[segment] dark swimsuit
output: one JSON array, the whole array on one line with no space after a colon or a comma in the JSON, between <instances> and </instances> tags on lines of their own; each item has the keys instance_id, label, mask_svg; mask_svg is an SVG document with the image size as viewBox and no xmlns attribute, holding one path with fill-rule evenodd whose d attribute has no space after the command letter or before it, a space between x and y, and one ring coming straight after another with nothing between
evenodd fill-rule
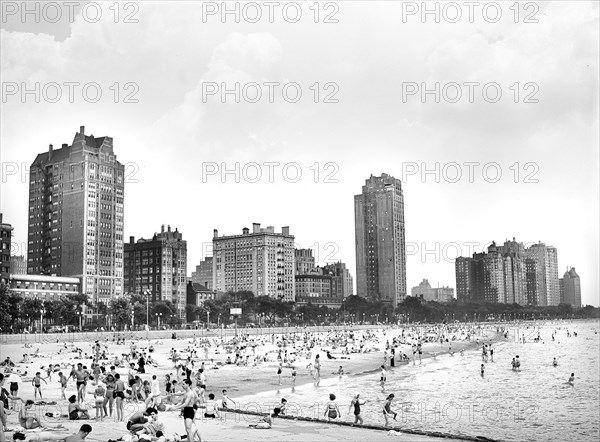
<instances>
[{"instance_id":1,"label":"dark swimsuit","mask_svg":"<svg viewBox=\"0 0 600 442\"><path fill-rule=\"evenodd\" d=\"M196 407L184 407L183 410L183 416L184 420L187 419L192 419L192 421L195 417Z\"/></svg>"}]
</instances>

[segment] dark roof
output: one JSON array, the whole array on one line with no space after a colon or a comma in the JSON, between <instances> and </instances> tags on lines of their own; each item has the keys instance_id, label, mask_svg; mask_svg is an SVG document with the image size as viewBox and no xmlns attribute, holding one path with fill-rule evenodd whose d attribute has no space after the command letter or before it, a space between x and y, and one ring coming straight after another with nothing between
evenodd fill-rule
<instances>
[{"instance_id":1,"label":"dark roof","mask_svg":"<svg viewBox=\"0 0 600 442\"><path fill-rule=\"evenodd\" d=\"M204 292L213 293L214 291L207 288L203 285L198 283L193 283L192 281L192 288L193 288L195 292Z\"/></svg>"}]
</instances>

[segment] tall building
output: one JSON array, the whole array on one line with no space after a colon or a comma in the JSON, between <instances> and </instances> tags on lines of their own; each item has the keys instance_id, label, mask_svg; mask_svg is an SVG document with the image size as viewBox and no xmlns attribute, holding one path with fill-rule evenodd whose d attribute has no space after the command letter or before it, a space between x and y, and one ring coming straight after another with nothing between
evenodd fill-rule
<instances>
[{"instance_id":1,"label":"tall building","mask_svg":"<svg viewBox=\"0 0 600 442\"><path fill-rule=\"evenodd\" d=\"M560 291L558 279L558 270L557 249L540 242L531 246L525 250L526 259L530 261L529 267L532 272L535 272L535 279L536 283L530 286L530 290L534 288L539 291L534 294L530 292L528 296L536 301L535 305L548 306L557 306L560 302Z\"/></svg>"},{"instance_id":2,"label":"tall building","mask_svg":"<svg viewBox=\"0 0 600 442\"><path fill-rule=\"evenodd\" d=\"M371 175L362 188L362 194L354 196L355 215L357 294L366 297L371 300L378 300L389 304L394 308L405 299L407 294L406 279L406 256L403 194L400 180L383 173L380 177Z\"/></svg>"},{"instance_id":3,"label":"tall building","mask_svg":"<svg viewBox=\"0 0 600 442\"><path fill-rule=\"evenodd\" d=\"M213 257L207 257L203 260L199 262L201 263L196 267L196 271L192 272L192 276L191 281L196 284L200 284L204 286L207 290L212 290L213 284Z\"/></svg>"},{"instance_id":4,"label":"tall building","mask_svg":"<svg viewBox=\"0 0 600 442\"><path fill-rule=\"evenodd\" d=\"M313 249L295 249L295 275L299 275L308 274L312 272L315 268L315 260L313 256Z\"/></svg>"},{"instance_id":5,"label":"tall building","mask_svg":"<svg viewBox=\"0 0 600 442\"><path fill-rule=\"evenodd\" d=\"M332 296L343 299L349 296L353 295L353 278L345 263L338 261L340 262L331 263L323 267L323 273L326 274L331 275L333 280Z\"/></svg>"},{"instance_id":6,"label":"tall building","mask_svg":"<svg viewBox=\"0 0 600 442\"><path fill-rule=\"evenodd\" d=\"M125 244L125 269L124 284L126 293L144 294L149 291L150 300L170 301L176 306L179 319L185 319L187 272L187 242L182 239L182 234L176 229L172 232L170 225L165 232L165 226L161 225L161 233L155 233L151 239L140 238L136 243L134 236L130 237L130 242Z\"/></svg>"},{"instance_id":7,"label":"tall building","mask_svg":"<svg viewBox=\"0 0 600 442\"><path fill-rule=\"evenodd\" d=\"M581 307L581 290L580 277L576 272L574 266L570 270L566 271L563 277L560 281L560 283L563 293L562 303L569 304L574 307L579 308Z\"/></svg>"},{"instance_id":8,"label":"tall building","mask_svg":"<svg viewBox=\"0 0 600 442\"><path fill-rule=\"evenodd\" d=\"M27 265L25 257L20 255L21 256L10 256L10 275L20 275L27 274Z\"/></svg>"},{"instance_id":9,"label":"tall building","mask_svg":"<svg viewBox=\"0 0 600 442\"><path fill-rule=\"evenodd\" d=\"M473 296L471 292L473 288L473 259L468 257L457 257L455 261L455 271L456 283L457 299L462 302L467 302L472 300Z\"/></svg>"},{"instance_id":10,"label":"tall building","mask_svg":"<svg viewBox=\"0 0 600 442\"><path fill-rule=\"evenodd\" d=\"M268 296L286 301L295 301L295 259L294 236L290 235L289 227L282 227L282 233L275 233L273 226L261 228L259 223L253 223L253 228L251 234L248 228L244 228L241 235L223 236L219 237L217 229L213 231L213 289L221 292L248 290L253 292L255 296Z\"/></svg>"},{"instance_id":11,"label":"tall building","mask_svg":"<svg viewBox=\"0 0 600 442\"><path fill-rule=\"evenodd\" d=\"M458 257L455 263L457 294L459 300L467 301L509 303L515 303L523 305L557 305L560 301L560 292L557 269L557 249L540 243L525 249L522 243L517 243L513 237L513 241L506 241L503 246L497 246L494 241L484 253L474 253L472 258Z\"/></svg>"},{"instance_id":12,"label":"tall building","mask_svg":"<svg viewBox=\"0 0 600 442\"><path fill-rule=\"evenodd\" d=\"M123 294L123 244L124 166L118 161L113 149L113 138L104 136L96 138L92 135L86 135L82 125L70 145L64 144L56 151L51 144L48 151L37 155L30 169L28 252L27 268L29 274L37 274L82 277L82 292L88 295L92 301L106 303L113 297Z\"/></svg>"},{"instance_id":13,"label":"tall building","mask_svg":"<svg viewBox=\"0 0 600 442\"><path fill-rule=\"evenodd\" d=\"M323 269L317 267L306 273L295 275L295 279L296 301L297 305L304 305L310 303L319 306L323 305L328 306L341 306L343 298L339 298L333 294L333 276L323 271Z\"/></svg>"},{"instance_id":14,"label":"tall building","mask_svg":"<svg viewBox=\"0 0 600 442\"><path fill-rule=\"evenodd\" d=\"M4 214L0 213L0 279L8 284L10 272L11 248L11 243L12 233L13 229L11 225L3 222L3 215Z\"/></svg>"}]
</instances>

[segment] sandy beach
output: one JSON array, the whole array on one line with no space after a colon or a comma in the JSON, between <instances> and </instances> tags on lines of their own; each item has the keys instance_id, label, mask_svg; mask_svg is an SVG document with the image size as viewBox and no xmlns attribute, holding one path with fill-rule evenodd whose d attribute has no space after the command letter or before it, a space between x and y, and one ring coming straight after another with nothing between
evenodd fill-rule
<instances>
[{"instance_id":1,"label":"sandy beach","mask_svg":"<svg viewBox=\"0 0 600 442\"><path fill-rule=\"evenodd\" d=\"M138 349L147 349L150 344L155 348L151 354L157 365L146 367L146 373L139 376L145 380L156 374L161 383L161 393L165 391L164 374L172 374L176 379L176 372L169 352L174 347L184 358L194 336L198 338L207 336L197 331L178 332L177 340L167 338L171 332L150 332L147 341L145 332L125 336L127 343L118 345L114 342L112 333L74 336L72 343L67 335L45 335L41 337L27 336L28 348L22 342L3 343L0 348L0 361L10 357L16 364L13 370L23 376L18 395L24 399L34 399L32 376L38 370L46 377L45 368L50 364L64 364L63 373L68 377L70 370L67 365L82 363L91 367L92 346L97 338L103 348L107 350L108 361L103 361L109 367L114 356L129 353L133 337ZM267 360L256 365L240 366L223 364L228 356L233 360L235 356L234 346L228 352L221 346L215 347L214 343L221 338L221 330L207 335L211 343L206 362L207 394L213 392L218 400L223 389L228 389L228 395L234 402L241 397L292 386L291 367L284 363L280 386L278 381L277 338L253 330L239 331L240 336L246 333L249 340L257 344L256 355L266 356ZM257 421L259 417L236 413L225 413L223 421L200 418L201 413L197 412L197 419L203 440L346 440L379 440L387 436L387 430L367 429L285 419L276 419L270 430L254 430L247 426ZM400 329L379 329L372 331L371 338L365 345L366 353L341 354L342 349L322 342L316 345L308 358L304 354L292 362L297 371L296 386L313 382L309 365L320 354L322 379L336 376L340 364L348 374L372 373L376 376L383 359L383 352L387 341L400 334ZM53 373L51 379L45 379L48 385L41 383L45 401L55 401L55 405L34 406L35 413L43 424L48 426L63 425L73 434L84 421L69 421L65 418L47 417L46 412L55 416L67 414L68 401L61 400L57 373ZM114 418L108 417L101 421L89 420L94 430L86 440L103 441L119 438L128 433L124 422L114 422ZM183 421L178 412L159 412L159 418L165 425L167 435L174 433L185 434ZM423 358L433 357L434 353L441 357L449 351L450 343L428 343L423 344ZM478 348L475 338L471 341L459 340L451 342L452 351ZM125 402L124 407L125 420L135 412L145 409L144 403ZM300 354L303 342L299 333L298 340L285 346L289 355ZM95 416L92 385L88 385L85 404L90 410L90 416ZM436 438L411 434L396 433L389 435L410 440L427 440ZM16 429L18 425L18 411L9 411L7 428ZM203 347L196 345L197 354L192 379L204 358ZM66 396L76 393L75 381L70 379ZM398 350L412 357L410 345L399 345ZM116 369L126 380L127 368L122 365ZM234 407L243 410L257 410L237 402ZM30 363L19 363L25 353L29 355ZM230 330L224 336L225 342L234 336ZM321 330L316 339L324 339L327 333ZM330 350L336 359L328 359L325 350ZM364 331L355 326L354 332L358 337ZM343 410L342 420L352 420ZM83 359L79 359L77 349L81 349ZM365 424L382 424L382 422L365 422ZM490 332L487 342L496 334ZM16 401L17 410L22 405ZM6 435L11 440L12 431ZM271 408L259 411L268 412ZM253 351L248 354L253 358Z\"/></svg>"}]
</instances>

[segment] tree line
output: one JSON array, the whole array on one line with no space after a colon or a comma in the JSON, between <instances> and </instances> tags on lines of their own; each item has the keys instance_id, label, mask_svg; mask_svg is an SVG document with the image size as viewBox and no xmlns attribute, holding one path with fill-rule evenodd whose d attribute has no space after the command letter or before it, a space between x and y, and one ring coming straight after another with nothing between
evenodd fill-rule
<instances>
[{"instance_id":1,"label":"tree line","mask_svg":"<svg viewBox=\"0 0 600 442\"><path fill-rule=\"evenodd\" d=\"M24 298L0 283L0 328L2 332L20 332L26 329L35 330L43 317L45 326L54 325L78 327L81 321L85 328L139 328L148 323L153 329L159 325L172 328L186 322L199 327L228 325L236 321L242 326L249 324L256 326L307 325L325 325L344 322L361 323L418 322L427 323L499 320L507 321L518 320L570 318L600 318L600 309L592 306L576 308L566 304L555 306L523 306L515 304L460 302L439 303L409 296L394 309L384 302L371 300L358 296L350 296L344 299L339 309L309 304L300 305L267 296L256 297L251 291L229 292L213 300L206 300L201 306L186 304L184 319L178 317L176 307L170 300L151 300L140 294L130 294L113 299L107 304L100 303L95 306L85 294L70 294L55 300L43 300L32 298ZM239 308L243 313L238 316L231 315L231 308ZM92 313L91 320L82 318L83 312Z\"/></svg>"}]
</instances>

